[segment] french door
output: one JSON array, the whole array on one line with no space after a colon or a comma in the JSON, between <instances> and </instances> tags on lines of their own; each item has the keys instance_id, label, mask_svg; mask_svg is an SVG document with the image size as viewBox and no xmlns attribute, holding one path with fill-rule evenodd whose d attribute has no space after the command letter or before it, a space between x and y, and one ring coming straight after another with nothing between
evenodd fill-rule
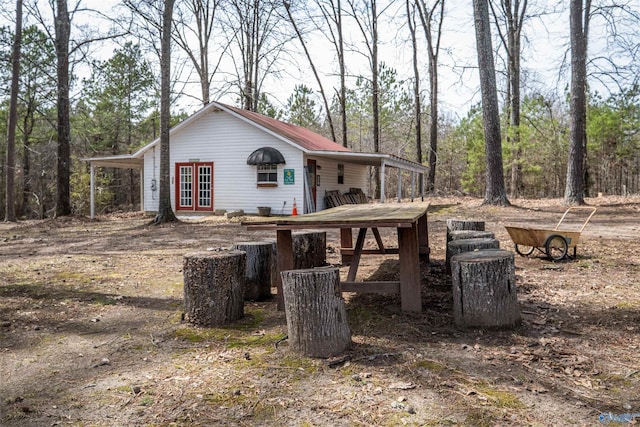
<instances>
[{"instance_id":1,"label":"french door","mask_svg":"<svg viewBox=\"0 0 640 427\"><path fill-rule=\"evenodd\" d=\"M213 211L213 162L186 162L184 163L176 163L176 170L175 174L176 178L176 210L185 211Z\"/></svg>"}]
</instances>

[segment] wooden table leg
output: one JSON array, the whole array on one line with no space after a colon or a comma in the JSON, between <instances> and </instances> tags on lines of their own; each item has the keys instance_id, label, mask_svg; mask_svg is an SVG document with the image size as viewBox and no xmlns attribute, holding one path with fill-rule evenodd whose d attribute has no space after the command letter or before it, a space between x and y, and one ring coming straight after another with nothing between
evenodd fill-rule
<instances>
[{"instance_id":1,"label":"wooden table leg","mask_svg":"<svg viewBox=\"0 0 640 427\"><path fill-rule=\"evenodd\" d=\"M428 233L427 213L426 213L418 219L418 239L419 253L420 259L428 263L429 261L430 251Z\"/></svg>"},{"instance_id":2,"label":"wooden table leg","mask_svg":"<svg viewBox=\"0 0 640 427\"><path fill-rule=\"evenodd\" d=\"M373 233L375 239L377 243L378 247L381 251L383 253L385 252L385 248L379 231L377 227L375 227L371 229Z\"/></svg>"},{"instance_id":3,"label":"wooden table leg","mask_svg":"<svg viewBox=\"0 0 640 427\"><path fill-rule=\"evenodd\" d=\"M421 280L419 262L418 239L418 226L415 222L412 227L407 228L397 227L399 252L400 274L400 284L401 306L402 310L408 312L421 312Z\"/></svg>"},{"instance_id":4,"label":"wooden table leg","mask_svg":"<svg viewBox=\"0 0 640 427\"><path fill-rule=\"evenodd\" d=\"M355 281L356 276L364 244L367 228L360 228L358 235L356 245L348 273L347 280L349 282Z\"/></svg>"},{"instance_id":5,"label":"wooden table leg","mask_svg":"<svg viewBox=\"0 0 640 427\"><path fill-rule=\"evenodd\" d=\"M350 228L340 228L340 248L353 248L352 229ZM347 255L341 254L341 261L343 265L351 261L351 255Z\"/></svg>"},{"instance_id":6,"label":"wooden table leg","mask_svg":"<svg viewBox=\"0 0 640 427\"><path fill-rule=\"evenodd\" d=\"M284 311L284 296L282 288L282 284L281 271L293 270L294 264L292 238L292 230L277 230L277 278L276 282L277 288L277 307L278 311Z\"/></svg>"}]
</instances>

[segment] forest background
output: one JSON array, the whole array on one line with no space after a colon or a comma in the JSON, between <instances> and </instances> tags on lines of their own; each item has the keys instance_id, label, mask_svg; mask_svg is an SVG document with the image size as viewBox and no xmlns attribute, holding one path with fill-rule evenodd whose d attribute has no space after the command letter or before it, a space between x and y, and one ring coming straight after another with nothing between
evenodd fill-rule
<instances>
[{"instance_id":1,"label":"forest background","mask_svg":"<svg viewBox=\"0 0 640 427\"><path fill-rule=\"evenodd\" d=\"M432 193L481 195L485 190L486 156L471 2L438 0L316 0L283 2L271 0L184 0L175 3L172 39L172 123L177 123L211 100L218 100L310 128L354 150L390 153L430 165L428 188ZM42 218L55 215L60 131L57 126L60 77L55 66L60 63L59 12L68 7L69 40L70 210L78 214L88 213L89 167L81 158L130 153L159 136L160 84L160 29L162 0L83 2L25 0L22 26L15 156L15 212L19 218ZM504 178L510 197L561 197L565 190L570 140L570 30L567 1L489 1L500 113ZM640 193L640 94L638 85L640 4L636 1L602 1L594 1L584 21L589 23L585 188L586 195ZM12 56L18 2L2 0L0 38L0 156L6 159ZM139 208L137 171L103 169L98 176L98 213ZM7 164L1 162L0 214L5 214ZM392 195L398 176L385 180ZM513 121L514 104L520 110L520 120ZM373 174L369 196L374 193Z\"/></svg>"}]
</instances>

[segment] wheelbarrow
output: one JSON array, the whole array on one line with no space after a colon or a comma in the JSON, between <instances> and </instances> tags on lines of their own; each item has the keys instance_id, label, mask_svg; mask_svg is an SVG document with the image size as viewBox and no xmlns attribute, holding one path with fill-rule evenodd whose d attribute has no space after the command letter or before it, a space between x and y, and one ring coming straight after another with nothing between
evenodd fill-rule
<instances>
[{"instance_id":1,"label":"wheelbarrow","mask_svg":"<svg viewBox=\"0 0 640 427\"><path fill-rule=\"evenodd\" d=\"M510 226L505 226L506 229L514 243L515 251L522 256L529 256L536 250L546 254L552 261L558 261L568 256L569 249L573 249L573 258L576 258L576 250L579 239L582 232L596 211L596 207L569 207L553 230L547 229L526 228ZM581 210L590 211L585 221L579 228L579 230L569 230L560 228L568 213L573 210Z\"/></svg>"}]
</instances>

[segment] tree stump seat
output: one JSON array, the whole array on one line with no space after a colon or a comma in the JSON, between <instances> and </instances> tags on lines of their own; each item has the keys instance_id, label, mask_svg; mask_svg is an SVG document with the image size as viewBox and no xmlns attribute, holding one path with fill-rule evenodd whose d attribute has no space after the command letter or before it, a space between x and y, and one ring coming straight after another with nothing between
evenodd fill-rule
<instances>
[{"instance_id":1,"label":"tree stump seat","mask_svg":"<svg viewBox=\"0 0 640 427\"><path fill-rule=\"evenodd\" d=\"M449 219L447 219L446 223L447 227L446 243L447 242L451 241L450 232L455 231L461 231L465 230L469 231L485 231L485 221L475 220Z\"/></svg>"},{"instance_id":2,"label":"tree stump seat","mask_svg":"<svg viewBox=\"0 0 640 427\"><path fill-rule=\"evenodd\" d=\"M263 301L271 297L271 287L275 285L275 243L266 241L259 241L255 242L241 242L234 244L232 248L246 253L246 267L245 276L246 278L244 300L248 301Z\"/></svg>"},{"instance_id":3,"label":"tree stump seat","mask_svg":"<svg viewBox=\"0 0 640 427\"><path fill-rule=\"evenodd\" d=\"M293 351L308 357L323 358L334 356L341 353L351 345L351 333L347 320L345 304L341 294L339 279L339 270L334 267L283 271L281 275L289 344Z\"/></svg>"},{"instance_id":4,"label":"tree stump seat","mask_svg":"<svg viewBox=\"0 0 640 427\"><path fill-rule=\"evenodd\" d=\"M447 274L451 275L452 268L451 264L451 260L454 255L465 252L471 252L486 249L499 249L499 241L493 238L471 238L469 239L461 239L448 242L446 253L446 270Z\"/></svg>"},{"instance_id":5,"label":"tree stump seat","mask_svg":"<svg viewBox=\"0 0 640 427\"><path fill-rule=\"evenodd\" d=\"M294 269L305 269L326 266L326 231L311 231L309 232L296 232L292 233L292 243L294 258Z\"/></svg>"},{"instance_id":6,"label":"tree stump seat","mask_svg":"<svg viewBox=\"0 0 640 427\"><path fill-rule=\"evenodd\" d=\"M477 238L489 238L494 239L496 234L490 231L468 230L450 230L449 233L449 241Z\"/></svg>"},{"instance_id":7,"label":"tree stump seat","mask_svg":"<svg viewBox=\"0 0 640 427\"><path fill-rule=\"evenodd\" d=\"M218 252L196 252L185 254L183 260L185 320L190 323L202 326L218 326L238 320L244 316L246 253L241 251L233 250L225 250Z\"/></svg>"},{"instance_id":8,"label":"tree stump seat","mask_svg":"<svg viewBox=\"0 0 640 427\"><path fill-rule=\"evenodd\" d=\"M510 251L493 249L470 252L464 252L453 256L451 260L452 269L454 322L459 328L510 328L520 324L520 312L517 297L515 277L514 254Z\"/></svg>"}]
</instances>

